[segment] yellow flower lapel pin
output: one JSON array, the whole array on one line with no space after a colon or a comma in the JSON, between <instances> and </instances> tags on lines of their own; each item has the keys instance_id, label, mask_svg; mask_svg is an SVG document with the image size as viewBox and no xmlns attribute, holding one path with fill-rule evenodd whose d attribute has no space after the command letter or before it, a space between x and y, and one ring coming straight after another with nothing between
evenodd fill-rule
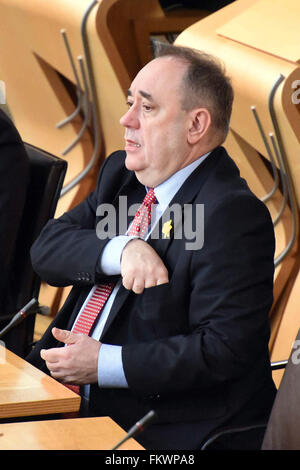
<instances>
[{"instance_id":1,"label":"yellow flower lapel pin","mask_svg":"<svg viewBox=\"0 0 300 470\"><path fill-rule=\"evenodd\" d=\"M164 223L162 228L163 238L170 238L170 231L171 231L173 227L172 226L172 221L170 218L170 220Z\"/></svg>"}]
</instances>

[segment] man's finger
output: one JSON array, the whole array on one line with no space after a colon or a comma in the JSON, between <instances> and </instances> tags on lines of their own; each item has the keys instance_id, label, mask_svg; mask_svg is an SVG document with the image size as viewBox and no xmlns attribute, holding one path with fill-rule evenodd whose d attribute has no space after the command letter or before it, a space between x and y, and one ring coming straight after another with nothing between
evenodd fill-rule
<instances>
[{"instance_id":1,"label":"man's finger","mask_svg":"<svg viewBox=\"0 0 300 470\"><path fill-rule=\"evenodd\" d=\"M61 357L61 349L63 348L51 348L49 349L43 349L40 351L40 355L42 359L50 363L55 363L59 361Z\"/></svg>"},{"instance_id":2,"label":"man's finger","mask_svg":"<svg viewBox=\"0 0 300 470\"><path fill-rule=\"evenodd\" d=\"M158 286L164 284L170 283L169 282L169 280L167 279L159 279L158 281L157 279L156 286Z\"/></svg>"},{"instance_id":3,"label":"man's finger","mask_svg":"<svg viewBox=\"0 0 300 470\"><path fill-rule=\"evenodd\" d=\"M52 362L46 361L46 365L48 369L52 372L55 372L56 373L61 371L60 362Z\"/></svg>"},{"instance_id":4,"label":"man's finger","mask_svg":"<svg viewBox=\"0 0 300 470\"><path fill-rule=\"evenodd\" d=\"M135 282L134 283L134 284L132 288L133 292L137 294L141 294L143 291L145 287L145 284L140 280Z\"/></svg>"},{"instance_id":5,"label":"man's finger","mask_svg":"<svg viewBox=\"0 0 300 470\"><path fill-rule=\"evenodd\" d=\"M133 279L132 277L124 276L122 279L122 281L124 288L128 290L132 290L133 283Z\"/></svg>"},{"instance_id":6,"label":"man's finger","mask_svg":"<svg viewBox=\"0 0 300 470\"><path fill-rule=\"evenodd\" d=\"M56 327L55 327L52 329L52 333L55 338L55 339L66 344L71 344L75 343L78 338L78 335L75 334L70 331L66 330L63 330Z\"/></svg>"},{"instance_id":7,"label":"man's finger","mask_svg":"<svg viewBox=\"0 0 300 470\"><path fill-rule=\"evenodd\" d=\"M149 288L157 285L156 283L156 279L154 278L147 278L145 282L145 288Z\"/></svg>"}]
</instances>

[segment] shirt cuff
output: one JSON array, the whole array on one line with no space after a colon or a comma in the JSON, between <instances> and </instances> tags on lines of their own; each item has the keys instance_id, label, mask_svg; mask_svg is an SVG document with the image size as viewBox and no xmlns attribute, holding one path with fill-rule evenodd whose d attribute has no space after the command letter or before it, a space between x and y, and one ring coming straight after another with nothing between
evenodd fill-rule
<instances>
[{"instance_id":1,"label":"shirt cuff","mask_svg":"<svg viewBox=\"0 0 300 470\"><path fill-rule=\"evenodd\" d=\"M102 344L100 348L98 359L98 384L100 388L128 388L128 384L125 377L122 360L122 348L121 346Z\"/></svg>"},{"instance_id":2,"label":"shirt cuff","mask_svg":"<svg viewBox=\"0 0 300 470\"><path fill-rule=\"evenodd\" d=\"M119 235L113 238L107 243L102 253L100 261L100 267L101 271L106 275L117 275L121 273L121 257L123 250L129 241L138 237L134 236Z\"/></svg>"}]
</instances>

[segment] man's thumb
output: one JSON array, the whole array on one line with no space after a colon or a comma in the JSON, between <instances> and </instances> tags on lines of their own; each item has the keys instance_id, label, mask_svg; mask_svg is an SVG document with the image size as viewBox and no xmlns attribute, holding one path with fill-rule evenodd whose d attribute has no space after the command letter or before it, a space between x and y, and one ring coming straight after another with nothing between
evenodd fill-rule
<instances>
[{"instance_id":1,"label":"man's thumb","mask_svg":"<svg viewBox=\"0 0 300 470\"><path fill-rule=\"evenodd\" d=\"M78 335L73 334L71 331L65 330L60 329L56 327L55 327L53 328L52 329L52 333L53 335L57 340L66 344L72 344L76 342L76 336Z\"/></svg>"}]
</instances>

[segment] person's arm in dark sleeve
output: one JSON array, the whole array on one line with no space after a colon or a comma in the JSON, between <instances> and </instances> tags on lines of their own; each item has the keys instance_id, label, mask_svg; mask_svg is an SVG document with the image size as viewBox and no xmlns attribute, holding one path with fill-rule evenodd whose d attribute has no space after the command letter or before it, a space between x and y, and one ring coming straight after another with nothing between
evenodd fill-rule
<instances>
[{"instance_id":1,"label":"person's arm in dark sleeve","mask_svg":"<svg viewBox=\"0 0 300 470\"><path fill-rule=\"evenodd\" d=\"M100 239L97 234L96 225L96 214L98 205L101 200L99 197L99 188L101 187L104 170L108 160L106 160L103 165L98 178L97 188L80 204L57 219L53 219L48 222L31 248L31 257L34 270L38 273L41 278L49 284L54 286L81 285L91 285L100 281L101 277L106 275L101 271L101 254L109 239Z\"/></svg>"}]
</instances>

